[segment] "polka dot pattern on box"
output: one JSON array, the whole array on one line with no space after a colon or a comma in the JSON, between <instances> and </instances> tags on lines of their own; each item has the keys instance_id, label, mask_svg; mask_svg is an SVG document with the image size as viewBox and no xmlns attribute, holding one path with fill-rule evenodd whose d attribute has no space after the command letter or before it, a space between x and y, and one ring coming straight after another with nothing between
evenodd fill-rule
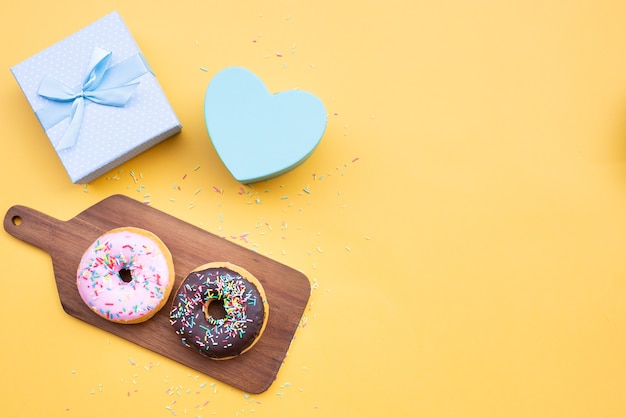
<instances>
[{"instance_id":1,"label":"polka dot pattern on box","mask_svg":"<svg viewBox=\"0 0 626 418\"><path fill-rule=\"evenodd\" d=\"M85 111L76 144L72 147L57 152L73 183L87 183L181 130L181 125L154 75L150 71L133 81L141 83L124 108L96 104L86 101ZM35 113L52 102L37 93L43 76L50 76L69 86L78 87L84 80L93 49L97 47L112 51L110 67L115 65L141 52L128 29L116 11L64 39L10 69L11 70ZM68 118L45 131L53 147L57 145L70 125Z\"/></svg>"}]
</instances>

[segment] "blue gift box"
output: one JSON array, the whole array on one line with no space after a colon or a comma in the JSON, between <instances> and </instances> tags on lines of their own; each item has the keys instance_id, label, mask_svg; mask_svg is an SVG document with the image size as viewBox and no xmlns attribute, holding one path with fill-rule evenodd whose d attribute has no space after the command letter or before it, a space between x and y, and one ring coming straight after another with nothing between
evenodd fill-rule
<instances>
[{"instance_id":1,"label":"blue gift box","mask_svg":"<svg viewBox=\"0 0 626 418\"><path fill-rule=\"evenodd\" d=\"M108 15L11 68L13 74L41 124L73 183L87 183L180 131L182 127L157 80L128 29L117 12L113 12Z\"/></svg>"}]
</instances>

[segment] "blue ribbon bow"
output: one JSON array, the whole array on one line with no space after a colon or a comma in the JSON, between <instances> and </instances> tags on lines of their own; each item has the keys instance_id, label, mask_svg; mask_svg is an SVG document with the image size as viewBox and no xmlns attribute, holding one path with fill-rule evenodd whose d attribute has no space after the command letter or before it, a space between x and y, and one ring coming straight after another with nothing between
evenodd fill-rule
<instances>
[{"instance_id":1,"label":"blue ribbon bow","mask_svg":"<svg viewBox=\"0 0 626 418\"><path fill-rule=\"evenodd\" d=\"M77 140L84 114L86 100L103 105L119 107L125 106L137 88L139 83L129 83L142 75L150 71L141 54L136 54L118 64L109 68L112 52L95 46L93 51L86 78L81 85L75 88L70 87L50 76L45 76L42 80L37 93L53 102L36 112L37 116L45 130L46 130L69 117L70 121L69 127L55 148L59 150L66 149L74 146Z\"/></svg>"}]
</instances>

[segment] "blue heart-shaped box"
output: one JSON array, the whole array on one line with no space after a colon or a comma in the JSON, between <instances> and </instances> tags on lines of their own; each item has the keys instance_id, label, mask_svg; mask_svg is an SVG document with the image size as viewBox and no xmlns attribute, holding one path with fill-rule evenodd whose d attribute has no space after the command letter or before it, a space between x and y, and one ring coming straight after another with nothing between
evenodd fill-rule
<instances>
[{"instance_id":1,"label":"blue heart-shaped box","mask_svg":"<svg viewBox=\"0 0 626 418\"><path fill-rule=\"evenodd\" d=\"M289 90L274 94L270 93L260 78L253 73L241 67L228 67L215 75L207 88L204 105L205 121L209 135L219 157L236 180L243 183L251 183L269 179L282 174L292 169L309 157L320 141L326 128L327 114L322 101L311 93L299 90Z\"/></svg>"}]
</instances>

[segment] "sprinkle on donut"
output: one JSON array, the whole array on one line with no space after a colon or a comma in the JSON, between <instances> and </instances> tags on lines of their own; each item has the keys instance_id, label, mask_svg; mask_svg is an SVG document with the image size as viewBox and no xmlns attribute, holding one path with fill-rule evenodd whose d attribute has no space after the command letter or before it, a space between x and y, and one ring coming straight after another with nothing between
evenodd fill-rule
<instances>
[{"instance_id":1,"label":"sprinkle on donut","mask_svg":"<svg viewBox=\"0 0 626 418\"><path fill-rule=\"evenodd\" d=\"M268 314L268 307L264 292L260 282L244 269L229 263L209 263L191 272L183 282L175 296L169 320L185 346L194 348L202 354L216 360L232 358L238 356L251 348L261 335L266 325ZM220 309L212 309L214 304Z\"/></svg>"},{"instance_id":2,"label":"sprinkle on donut","mask_svg":"<svg viewBox=\"0 0 626 418\"><path fill-rule=\"evenodd\" d=\"M90 309L100 316L112 322L127 323L138 323L149 319L164 306L172 289L174 281L174 272L171 254L159 238L150 232L137 228L119 228L107 232L98 238L84 253L77 272L77 286L81 297Z\"/></svg>"}]
</instances>

